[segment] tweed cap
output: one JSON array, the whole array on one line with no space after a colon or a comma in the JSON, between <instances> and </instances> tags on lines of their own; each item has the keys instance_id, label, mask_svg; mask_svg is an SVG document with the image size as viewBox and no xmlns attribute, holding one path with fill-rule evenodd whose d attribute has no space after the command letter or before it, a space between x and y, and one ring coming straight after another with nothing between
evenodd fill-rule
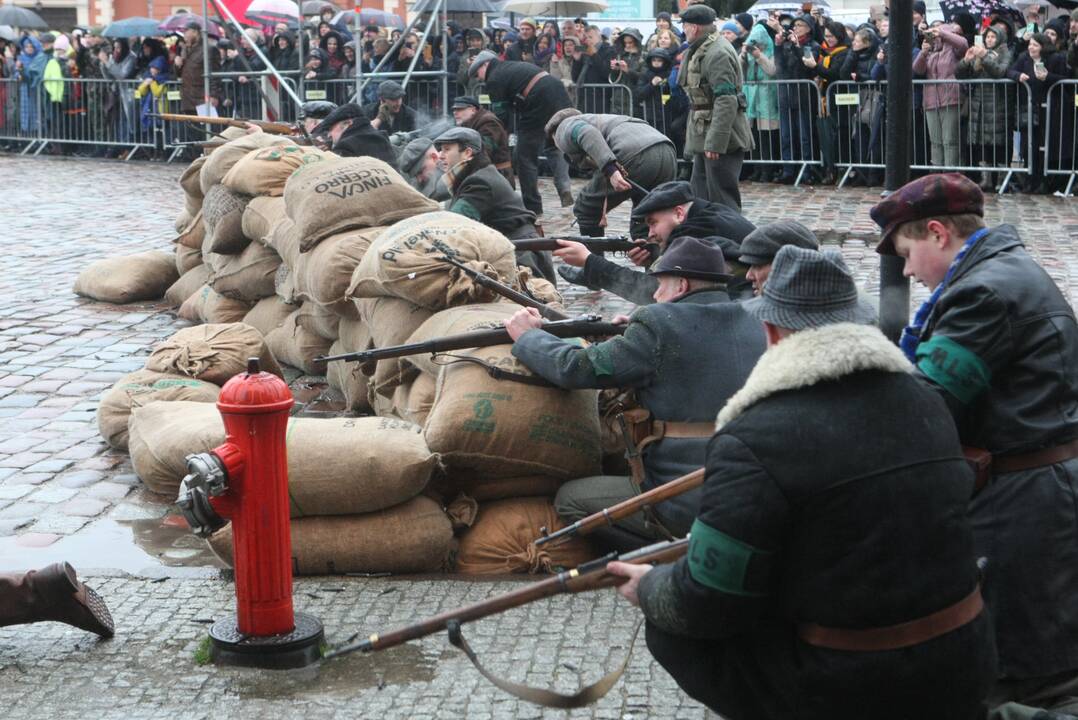
<instances>
[{"instance_id":1,"label":"tweed cap","mask_svg":"<svg viewBox=\"0 0 1078 720\"><path fill-rule=\"evenodd\" d=\"M480 67L498 58L497 54L489 50L483 50L476 55L468 69L469 77L473 78L477 77Z\"/></svg>"},{"instance_id":2,"label":"tweed cap","mask_svg":"<svg viewBox=\"0 0 1078 720\"><path fill-rule=\"evenodd\" d=\"M690 24L706 26L715 23L717 16L716 11L707 5L697 4L688 7L680 13L680 20L682 24Z\"/></svg>"},{"instance_id":3,"label":"tweed cap","mask_svg":"<svg viewBox=\"0 0 1078 720\"><path fill-rule=\"evenodd\" d=\"M650 213L671 208L694 201L696 198L689 183L685 181L669 181L660 184L653 188L641 202L637 203L632 212L633 217L642 217Z\"/></svg>"},{"instance_id":4,"label":"tweed cap","mask_svg":"<svg viewBox=\"0 0 1078 720\"><path fill-rule=\"evenodd\" d=\"M744 310L759 320L790 330L801 330L835 323L848 322L871 325L876 319L876 311L860 298L856 284L848 268L837 250L813 250L790 245L781 248L776 255L761 296L741 303Z\"/></svg>"},{"instance_id":5,"label":"tweed cap","mask_svg":"<svg viewBox=\"0 0 1078 720\"><path fill-rule=\"evenodd\" d=\"M404 97L405 91L401 85L395 81L391 80L386 80L379 84L378 89L378 94L380 99L393 100Z\"/></svg>"},{"instance_id":6,"label":"tweed cap","mask_svg":"<svg viewBox=\"0 0 1078 720\"><path fill-rule=\"evenodd\" d=\"M433 144L440 149L443 144L452 143L458 143L464 146L472 149L477 153L482 152L483 148L482 137L478 132L470 128L460 127L454 127L447 130L433 140Z\"/></svg>"},{"instance_id":7,"label":"tweed cap","mask_svg":"<svg viewBox=\"0 0 1078 720\"><path fill-rule=\"evenodd\" d=\"M452 110L461 109L469 107L473 107L477 109L481 109L481 105L477 98L470 96L458 96L453 101L451 108Z\"/></svg>"},{"instance_id":8,"label":"tweed cap","mask_svg":"<svg viewBox=\"0 0 1078 720\"><path fill-rule=\"evenodd\" d=\"M320 134L330 131L334 125L345 120L368 119L360 106L354 103L347 103L336 108L330 112L312 132L312 134Z\"/></svg>"},{"instance_id":9,"label":"tweed cap","mask_svg":"<svg viewBox=\"0 0 1078 720\"><path fill-rule=\"evenodd\" d=\"M317 100L303 103L300 108L300 115L302 119L324 119L338 107L335 103L329 101Z\"/></svg>"},{"instance_id":10,"label":"tweed cap","mask_svg":"<svg viewBox=\"0 0 1078 720\"><path fill-rule=\"evenodd\" d=\"M984 217L984 195L978 185L959 173L929 174L907 183L871 209L870 214L873 220L881 229L882 239L876 249L879 254L895 255L892 233L902 224L922 219L949 215L972 214Z\"/></svg>"},{"instance_id":11,"label":"tweed cap","mask_svg":"<svg viewBox=\"0 0 1078 720\"><path fill-rule=\"evenodd\" d=\"M745 237L740 244L739 261L746 265L766 265L772 263L780 248L789 245L815 250L819 249L819 243L813 232L800 223L792 220L782 220L760 226Z\"/></svg>"},{"instance_id":12,"label":"tweed cap","mask_svg":"<svg viewBox=\"0 0 1078 720\"><path fill-rule=\"evenodd\" d=\"M722 251L717 245L691 237L680 237L675 239L647 272L652 275L671 275L695 279L711 280L723 282L730 279Z\"/></svg>"},{"instance_id":13,"label":"tweed cap","mask_svg":"<svg viewBox=\"0 0 1078 720\"><path fill-rule=\"evenodd\" d=\"M407 177L414 178L421 166L421 162L434 143L430 138L424 137L419 137L408 143L401 152L398 162L401 173Z\"/></svg>"}]
</instances>

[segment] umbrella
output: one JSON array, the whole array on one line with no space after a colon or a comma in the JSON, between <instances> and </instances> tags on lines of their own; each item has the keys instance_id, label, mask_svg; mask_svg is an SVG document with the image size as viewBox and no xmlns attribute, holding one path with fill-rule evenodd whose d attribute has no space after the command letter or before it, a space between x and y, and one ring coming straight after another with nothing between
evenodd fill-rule
<instances>
[{"instance_id":1,"label":"umbrella","mask_svg":"<svg viewBox=\"0 0 1078 720\"><path fill-rule=\"evenodd\" d=\"M18 40L18 34L10 25L0 25L0 39L15 42Z\"/></svg>"},{"instance_id":2,"label":"umbrella","mask_svg":"<svg viewBox=\"0 0 1078 720\"><path fill-rule=\"evenodd\" d=\"M12 26L14 28L27 29L48 30L49 26L47 22L41 18L38 14L28 9L9 4L0 5L0 24Z\"/></svg>"},{"instance_id":3,"label":"umbrella","mask_svg":"<svg viewBox=\"0 0 1078 720\"><path fill-rule=\"evenodd\" d=\"M142 17L130 17L109 24L102 32L102 37L113 38L124 38L157 36L163 34L159 29L159 21L154 19Z\"/></svg>"},{"instance_id":4,"label":"umbrella","mask_svg":"<svg viewBox=\"0 0 1078 720\"><path fill-rule=\"evenodd\" d=\"M182 12L169 15L157 28L164 33L182 33L188 24L193 21L197 23L202 27L206 27L204 19L201 16L190 13ZM208 35L219 38L224 37L224 33L221 27L217 23L210 21L208 28Z\"/></svg>"},{"instance_id":5,"label":"umbrella","mask_svg":"<svg viewBox=\"0 0 1078 720\"><path fill-rule=\"evenodd\" d=\"M960 13L965 12L976 18L981 18L993 15L999 15L1013 20L1024 25L1024 20L1020 11L1003 0L940 0L940 8L946 22L952 22L955 16Z\"/></svg>"},{"instance_id":6,"label":"umbrella","mask_svg":"<svg viewBox=\"0 0 1078 720\"><path fill-rule=\"evenodd\" d=\"M495 5L489 0L444 0L443 5L446 12L455 13L492 13L498 11ZM437 0L420 0L413 8L414 12L421 13L433 10Z\"/></svg>"},{"instance_id":7,"label":"umbrella","mask_svg":"<svg viewBox=\"0 0 1078 720\"><path fill-rule=\"evenodd\" d=\"M1055 6L1056 8L1069 10L1078 7L1078 0L1046 0L1048 4ZM1032 0L1016 0L1011 4L1020 8L1035 4L1044 6L1044 1Z\"/></svg>"},{"instance_id":8,"label":"umbrella","mask_svg":"<svg viewBox=\"0 0 1078 720\"><path fill-rule=\"evenodd\" d=\"M750 5L753 12L760 11L792 11L799 15L801 14L802 3L791 0L767 0ZM830 3L826 0L812 0L812 6L831 10ZM749 10L737 10L737 12L746 12Z\"/></svg>"},{"instance_id":9,"label":"umbrella","mask_svg":"<svg viewBox=\"0 0 1078 720\"><path fill-rule=\"evenodd\" d=\"M381 27L389 27L403 29L405 25L403 20L398 15L381 10L367 8L357 9L360 26L373 25ZM354 20L352 11L342 11L332 19L331 24L346 27L351 27Z\"/></svg>"},{"instance_id":10,"label":"umbrella","mask_svg":"<svg viewBox=\"0 0 1078 720\"><path fill-rule=\"evenodd\" d=\"M306 0L302 5L302 11L304 15L318 15L321 13L322 9L327 7L335 11L337 10L337 6L326 0Z\"/></svg>"},{"instance_id":11,"label":"umbrella","mask_svg":"<svg viewBox=\"0 0 1078 720\"><path fill-rule=\"evenodd\" d=\"M515 13L528 16L539 17L572 17L586 15L593 12L604 12L609 6L605 0L509 0L502 7L501 12L506 13Z\"/></svg>"},{"instance_id":12,"label":"umbrella","mask_svg":"<svg viewBox=\"0 0 1078 720\"><path fill-rule=\"evenodd\" d=\"M247 18L259 22L274 22L278 20L298 20L300 9L293 0L253 0L244 13Z\"/></svg>"}]
</instances>

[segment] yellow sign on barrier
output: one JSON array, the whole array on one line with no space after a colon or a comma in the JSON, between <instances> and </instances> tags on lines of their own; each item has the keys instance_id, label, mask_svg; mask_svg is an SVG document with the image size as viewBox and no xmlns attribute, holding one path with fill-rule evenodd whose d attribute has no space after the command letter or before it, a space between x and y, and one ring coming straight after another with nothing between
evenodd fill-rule
<instances>
[{"instance_id":1,"label":"yellow sign on barrier","mask_svg":"<svg viewBox=\"0 0 1078 720\"><path fill-rule=\"evenodd\" d=\"M167 101L181 101L181 92L177 90L171 90L166 92L166 97Z\"/></svg>"},{"instance_id":2,"label":"yellow sign on barrier","mask_svg":"<svg viewBox=\"0 0 1078 720\"><path fill-rule=\"evenodd\" d=\"M325 100L327 96L326 90L309 89L305 91L305 96L306 100Z\"/></svg>"},{"instance_id":3,"label":"yellow sign on barrier","mask_svg":"<svg viewBox=\"0 0 1078 720\"><path fill-rule=\"evenodd\" d=\"M859 93L836 93L834 97L836 105L841 106L854 106L859 105Z\"/></svg>"}]
</instances>

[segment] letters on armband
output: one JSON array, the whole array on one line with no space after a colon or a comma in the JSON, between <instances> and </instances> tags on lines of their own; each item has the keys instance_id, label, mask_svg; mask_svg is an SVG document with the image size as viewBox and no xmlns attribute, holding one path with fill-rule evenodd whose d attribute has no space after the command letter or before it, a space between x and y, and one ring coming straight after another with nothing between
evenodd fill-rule
<instances>
[{"instance_id":1,"label":"letters on armband","mask_svg":"<svg viewBox=\"0 0 1078 720\"><path fill-rule=\"evenodd\" d=\"M749 597L763 597L769 594L760 582L753 582L752 578L765 578L769 575L767 571L774 553L759 549L726 534L697 519L692 526L688 556L688 565L692 578L702 585L728 594Z\"/></svg>"},{"instance_id":2,"label":"letters on armband","mask_svg":"<svg viewBox=\"0 0 1078 720\"><path fill-rule=\"evenodd\" d=\"M917 367L927 377L945 389L961 402L967 404L973 400L988 387L991 379L991 373L987 365L979 356L948 337L942 336L933 336L918 346L916 353Z\"/></svg>"}]
</instances>

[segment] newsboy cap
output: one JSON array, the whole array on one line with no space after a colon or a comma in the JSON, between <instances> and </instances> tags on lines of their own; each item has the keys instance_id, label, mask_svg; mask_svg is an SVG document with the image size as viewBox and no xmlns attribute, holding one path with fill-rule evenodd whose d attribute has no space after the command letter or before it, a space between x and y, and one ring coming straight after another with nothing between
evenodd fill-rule
<instances>
[{"instance_id":1,"label":"newsboy cap","mask_svg":"<svg viewBox=\"0 0 1078 720\"><path fill-rule=\"evenodd\" d=\"M389 100L394 100L404 97L405 91L401 85L395 81L391 80L386 80L379 84L378 89L378 94L380 99Z\"/></svg>"},{"instance_id":2,"label":"newsboy cap","mask_svg":"<svg viewBox=\"0 0 1078 720\"><path fill-rule=\"evenodd\" d=\"M478 76L479 69L484 65L493 60L496 60L498 57L495 53L489 50L483 50L476 55L468 69L469 77L474 78Z\"/></svg>"},{"instance_id":3,"label":"newsboy cap","mask_svg":"<svg viewBox=\"0 0 1078 720\"><path fill-rule=\"evenodd\" d=\"M716 11L707 5L697 4L688 7L680 13L680 20L682 24L690 24L706 26L715 23L717 16Z\"/></svg>"},{"instance_id":4,"label":"newsboy cap","mask_svg":"<svg viewBox=\"0 0 1078 720\"><path fill-rule=\"evenodd\" d=\"M780 220L775 222L759 226L741 241L739 253L739 262L746 265L766 265L772 263L775 256L782 247L789 245L815 250L819 248L819 242L813 232L799 222L790 220Z\"/></svg>"},{"instance_id":5,"label":"newsboy cap","mask_svg":"<svg viewBox=\"0 0 1078 720\"><path fill-rule=\"evenodd\" d=\"M433 144L439 148L444 144L451 143L458 143L464 146L472 149L477 153L482 152L483 148L482 137L478 132L470 128L460 127L454 127L447 130L433 140Z\"/></svg>"},{"instance_id":6,"label":"newsboy cap","mask_svg":"<svg viewBox=\"0 0 1078 720\"><path fill-rule=\"evenodd\" d=\"M329 131L334 125L345 120L368 119L360 106L354 103L348 103L338 107L330 112L312 132L312 134L320 134Z\"/></svg>"},{"instance_id":7,"label":"newsboy cap","mask_svg":"<svg viewBox=\"0 0 1078 720\"><path fill-rule=\"evenodd\" d=\"M690 184L685 181L669 181L660 184L653 188L643 200L634 207L632 214L636 217L642 217L650 213L675 207L692 201L696 199Z\"/></svg>"},{"instance_id":8,"label":"newsboy cap","mask_svg":"<svg viewBox=\"0 0 1078 720\"><path fill-rule=\"evenodd\" d=\"M329 116L338 106L333 102L321 100L304 102L300 107L300 115L302 119L323 119Z\"/></svg>"},{"instance_id":9,"label":"newsboy cap","mask_svg":"<svg viewBox=\"0 0 1078 720\"><path fill-rule=\"evenodd\" d=\"M690 237L679 237L674 240L647 272L652 275L671 275L693 279L710 280L724 282L730 279L722 251L717 245Z\"/></svg>"},{"instance_id":10,"label":"newsboy cap","mask_svg":"<svg viewBox=\"0 0 1078 720\"><path fill-rule=\"evenodd\" d=\"M978 185L959 173L935 173L912 181L903 186L872 208L870 212L871 217L881 229L882 239L876 249L879 254L894 255L893 233L901 224L928 218L964 214L984 215L984 195Z\"/></svg>"},{"instance_id":11,"label":"newsboy cap","mask_svg":"<svg viewBox=\"0 0 1078 720\"><path fill-rule=\"evenodd\" d=\"M469 107L473 107L477 109L481 109L481 105L477 98L470 96L458 96L453 101L451 109L455 110Z\"/></svg>"},{"instance_id":12,"label":"newsboy cap","mask_svg":"<svg viewBox=\"0 0 1078 720\"><path fill-rule=\"evenodd\" d=\"M781 248L775 256L770 273L760 296L743 302L741 307L758 320L795 331L843 322L870 324L876 320L876 311L859 294L853 277L838 251L830 249L821 251L788 245Z\"/></svg>"}]
</instances>

